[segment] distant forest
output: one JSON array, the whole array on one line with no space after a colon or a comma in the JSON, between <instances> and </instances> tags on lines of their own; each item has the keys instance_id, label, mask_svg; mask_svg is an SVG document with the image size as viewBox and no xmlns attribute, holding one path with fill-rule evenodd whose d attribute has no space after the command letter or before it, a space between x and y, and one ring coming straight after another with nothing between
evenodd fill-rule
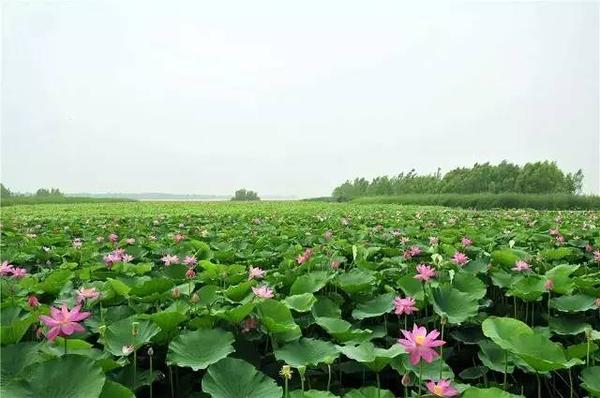
<instances>
[{"instance_id":1,"label":"distant forest","mask_svg":"<svg viewBox=\"0 0 600 398\"><path fill-rule=\"evenodd\" d=\"M407 173L401 173L396 176L383 176L374 178L370 181L363 178L357 178L352 181L349 180L334 189L333 197L340 200L346 200L359 197L378 196L390 196L408 194L437 194L448 193L463 194L486 193L533 193L537 194L558 193L567 193L576 194L581 193L584 175L581 169L574 173L564 173L555 162L548 161L528 163L522 166L504 161L497 165L486 163L481 164L477 163L471 167L456 168L443 175L439 168L437 173L426 175L418 175L414 169Z\"/></svg>"}]
</instances>

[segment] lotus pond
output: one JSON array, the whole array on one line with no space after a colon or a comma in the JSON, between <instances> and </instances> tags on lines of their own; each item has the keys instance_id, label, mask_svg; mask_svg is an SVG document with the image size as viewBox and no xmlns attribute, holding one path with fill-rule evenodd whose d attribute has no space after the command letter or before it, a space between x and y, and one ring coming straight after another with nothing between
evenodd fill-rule
<instances>
[{"instance_id":1,"label":"lotus pond","mask_svg":"<svg viewBox=\"0 0 600 398\"><path fill-rule=\"evenodd\" d=\"M141 203L17 206L1 210L1 397L71 398L104 397L207 397L222 398L339 397L348 398L445 397L483 398L600 396L600 214L596 212L547 212L528 210L473 211L430 207L285 202L277 203Z\"/></svg>"}]
</instances>

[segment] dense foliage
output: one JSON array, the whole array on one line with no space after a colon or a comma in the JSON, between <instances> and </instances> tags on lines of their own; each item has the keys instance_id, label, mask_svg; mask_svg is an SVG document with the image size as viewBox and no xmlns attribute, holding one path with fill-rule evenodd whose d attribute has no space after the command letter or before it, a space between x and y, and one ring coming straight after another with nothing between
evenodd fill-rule
<instances>
[{"instance_id":1,"label":"dense foliage","mask_svg":"<svg viewBox=\"0 0 600 398\"><path fill-rule=\"evenodd\" d=\"M0 206L26 205L49 204L63 204L86 203L124 202L132 200L124 198L111 198L66 196L57 188L49 188L51 189L42 188L38 189L35 194L27 194L15 193L13 192L2 184L0 184Z\"/></svg>"},{"instance_id":2,"label":"dense foliage","mask_svg":"<svg viewBox=\"0 0 600 398\"><path fill-rule=\"evenodd\" d=\"M255 191L243 189L240 189L235 192L234 197L230 200L235 201L256 201L260 200L257 193Z\"/></svg>"},{"instance_id":3,"label":"dense foliage","mask_svg":"<svg viewBox=\"0 0 600 398\"><path fill-rule=\"evenodd\" d=\"M410 194L395 196L385 196L363 197L354 199L352 203L367 204L391 204L414 205L431 205L453 207L459 207L467 209L496 209L500 208L511 209L519 208L545 210L600 210L600 196L565 194L524 194L506 193L503 194Z\"/></svg>"},{"instance_id":4,"label":"dense foliage","mask_svg":"<svg viewBox=\"0 0 600 398\"><path fill-rule=\"evenodd\" d=\"M304 202L241 204L232 203L154 204L136 202L123 204L14 206L2 210L1 248L1 395L8 397L165 397L262 398L299 397L390 398L400 396L454 396L486 398L600 396L599 351L600 331L600 215L596 212L540 212L533 210L468 211L434 208Z\"/></svg>"},{"instance_id":5,"label":"dense foliage","mask_svg":"<svg viewBox=\"0 0 600 398\"><path fill-rule=\"evenodd\" d=\"M565 173L559 169L555 162L545 162L526 163L523 167L504 161L497 165L493 165L489 163L477 164L470 168L456 168L442 176L440 171L432 175L418 175L414 170L391 177L385 176L377 177L370 181L363 178L357 178L353 181L348 181L334 189L333 196L345 200L358 197L410 194L434 194L449 193L462 194L485 193L580 193L582 187L583 175L581 169L575 173Z\"/></svg>"}]
</instances>

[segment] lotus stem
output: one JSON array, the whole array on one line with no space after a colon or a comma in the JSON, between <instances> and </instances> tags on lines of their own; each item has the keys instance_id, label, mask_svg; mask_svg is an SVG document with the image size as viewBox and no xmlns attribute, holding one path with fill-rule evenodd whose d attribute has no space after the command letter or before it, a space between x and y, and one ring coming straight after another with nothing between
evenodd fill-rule
<instances>
[{"instance_id":1,"label":"lotus stem","mask_svg":"<svg viewBox=\"0 0 600 398\"><path fill-rule=\"evenodd\" d=\"M376 372L377 391L377 398L380 398L381 392L380 379L379 372Z\"/></svg>"},{"instance_id":2,"label":"lotus stem","mask_svg":"<svg viewBox=\"0 0 600 398\"><path fill-rule=\"evenodd\" d=\"M327 387L327 391L330 391L331 377L331 368L330 364L327 364L328 372L328 378Z\"/></svg>"},{"instance_id":3,"label":"lotus stem","mask_svg":"<svg viewBox=\"0 0 600 398\"><path fill-rule=\"evenodd\" d=\"M444 345L440 346L440 380L442 379L443 371L443 366L444 362L443 357L443 346ZM440 317L441 329L441 340L444 340L445 323L446 323L445 319L442 317L441 319Z\"/></svg>"},{"instance_id":4,"label":"lotus stem","mask_svg":"<svg viewBox=\"0 0 600 398\"><path fill-rule=\"evenodd\" d=\"M421 358L420 365L419 378L418 393L418 397L421 397L422 387L422 383L423 365L423 361Z\"/></svg>"},{"instance_id":5,"label":"lotus stem","mask_svg":"<svg viewBox=\"0 0 600 398\"><path fill-rule=\"evenodd\" d=\"M64 344L64 355L67 355L67 340L66 335L64 338L63 336ZM588 352L589 350L589 342L588 344Z\"/></svg>"},{"instance_id":6,"label":"lotus stem","mask_svg":"<svg viewBox=\"0 0 600 398\"><path fill-rule=\"evenodd\" d=\"M169 380L170 386L171 398L175 398L173 380L172 367L170 366L168 366L169 370Z\"/></svg>"},{"instance_id":7,"label":"lotus stem","mask_svg":"<svg viewBox=\"0 0 600 398\"><path fill-rule=\"evenodd\" d=\"M503 389L506 390L507 386L508 365L508 355L506 350L504 350L504 359L505 365L504 372Z\"/></svg>"},{"instance_id":8,"label":"lotus stem","mask_svg":"<svg viewBox=\"0 0 600 398\"><path fill-rule=\"evenodd\" d=\"M150 398L153 398L153 350L151 346L148 350L149 360L149 367L150 375L151 379L149 387L149 394Z\"/></svg>"}]
</instances>

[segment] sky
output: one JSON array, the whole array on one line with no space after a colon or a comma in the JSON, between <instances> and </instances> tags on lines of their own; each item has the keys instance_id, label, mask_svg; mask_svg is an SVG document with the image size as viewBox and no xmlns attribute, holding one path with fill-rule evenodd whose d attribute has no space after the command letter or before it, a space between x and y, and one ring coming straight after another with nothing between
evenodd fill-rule
<instances>
[{"instance_id":1,"label":"sky","mask_svg":"<svg viewBox=\"0 0 600 398\"><path fill-rule=\"evenodd\" d=\"M239 1L115 0L31 1L9 0L2 2L1 181L14 191L33 191L42 186L55 186L66 192L152 192L229 194L244 186L263 195L324 196L348 178L398 174L413 168L422 174L482 162L555 160L564 171L584 170L584 192L600 194L599 55L599 3L515 2L481 2L449 3L381 1Z\"/></svg>"}]
</instances>

